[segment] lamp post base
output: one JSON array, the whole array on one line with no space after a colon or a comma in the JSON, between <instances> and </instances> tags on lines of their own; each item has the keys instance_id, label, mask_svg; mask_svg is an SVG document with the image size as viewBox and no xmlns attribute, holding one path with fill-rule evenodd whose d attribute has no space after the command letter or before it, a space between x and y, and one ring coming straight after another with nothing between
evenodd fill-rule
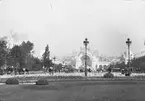
<instances>
[{"instance_id":1,"label":"lamp post base","mask_svg":"<svg viewBox=\"0 0 145 101\"><path fill-rule=\"evenodd\" d=\"M130 69L126 69L125 72L125 76L130 76L131 74L131 73Z\"/></svg>"}]
</instances>

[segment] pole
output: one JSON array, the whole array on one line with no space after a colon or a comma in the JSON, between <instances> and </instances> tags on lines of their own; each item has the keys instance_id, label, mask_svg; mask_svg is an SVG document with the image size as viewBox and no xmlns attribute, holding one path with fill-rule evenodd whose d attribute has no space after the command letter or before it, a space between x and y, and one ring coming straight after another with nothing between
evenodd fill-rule
<instances>
[{"instance_id":1,"label":"pole","mask_svg":"<svg viewBox=\"0 0 145 101\"><path fill-rule=\"evenodd\" d=\"M130 45L128 45L128 70L130 66Z\"/></svg>"},{"instance_id":2,"label":"pole","mask_svg":"<svg viewBox=\"0 0 145 101\"><path fill-rule=\"evenodd\" d=\"M128 46L128 66L127 71L127 75L130 75L130 46L131 42L129 38L128 38L126 42L126 43Z\"/></svg>"},{"instance_id":3,"label":"pole","mask_svg":"<svg viewBox=\"0 0 145 101\"><path fill-rule=\"evenodd\" d=\"M85 76L87 76L87 45L89 42L87 39L87 37L84 42L85 48Z\"/></svg>"},{"instance_id":4,"label":"pole","mask_svg":"<svg viewBox=\"0 0 145 101\"><path fill-rule=\"evenodd\" d=\"M87 45L85 45L85 76L87 76Z\"/></svg>"}]
</instances>

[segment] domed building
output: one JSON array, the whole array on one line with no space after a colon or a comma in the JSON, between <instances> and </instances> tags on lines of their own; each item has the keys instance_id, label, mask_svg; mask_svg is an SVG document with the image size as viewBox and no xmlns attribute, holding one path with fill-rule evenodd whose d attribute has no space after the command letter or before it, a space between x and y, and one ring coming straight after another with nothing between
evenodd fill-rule
<instances>
[{"instance_id":1,"label":"domed building","mask_svg":"<svg viewBox=\"0 0 145 101\"><path fill-rule=\"evenodd\" d=\"M102 66L102 68L107 66L111 63L108 61L106 61L100 60L99 54L98 56L98 53L96 57L96 53L96 52L91 51L91 49L89 48L87 48L87 69L91 69L93 71L97 71L97 69L101 68ZM82 48L81 46L80 51L80 53L79 51L76 57L75 56L76 62L75 68L77 69L84 68L85 68L85 48ZM93 54L94 52L95 54Z\"/></svg>"}]
</instances>

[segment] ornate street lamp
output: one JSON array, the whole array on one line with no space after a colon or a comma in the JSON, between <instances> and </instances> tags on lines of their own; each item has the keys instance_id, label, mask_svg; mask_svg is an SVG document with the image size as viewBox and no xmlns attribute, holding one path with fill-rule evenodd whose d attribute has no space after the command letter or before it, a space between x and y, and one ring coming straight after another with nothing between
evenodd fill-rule
<instances>
[{"instance_id":1,"label":"ornate street lamp","mask_svg":"<svg viewBox=\"0 0 145 101\"><path fill-rule=\"evenodd\" d=\"M129 73L130 61L130 46L132 42L131 42L129 38L128 38L126 42L126 43L128 47L128 70L127 70Z\"/></svg>"},{"instance_id":2,"label":"ornate street lamp","mask_svg":"<svg viewBox=\"0 0 145 101\"><path fill-rule=\"evenodd\" d=\"M85 46L85 76L87 76L87 46L89 43L88 39L86 38L84 42L83 40L83 42Z\"/></svg>"}]
</instances>

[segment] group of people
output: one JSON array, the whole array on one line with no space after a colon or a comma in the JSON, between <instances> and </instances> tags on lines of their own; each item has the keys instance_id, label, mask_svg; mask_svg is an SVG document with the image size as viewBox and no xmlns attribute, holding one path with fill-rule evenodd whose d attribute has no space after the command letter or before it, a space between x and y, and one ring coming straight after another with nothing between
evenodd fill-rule
<instances>
[{"instance_id":1,"label":"group of people","mask_svg":"<svg viewBox=\"0 0 145 101\"><path fill-rule=\"evenodd\" d=\"M26 68L16 68L12 66L8 66L4 68L3 67L1 71L3 75L4 74L14 74L12 73L17 74L25 74L23 73L29 74L29 70Z\"/></svg>"},{"instance_id":2,"label":"group of people","mask_svg":"<svg viewBox=\"0 0 145 101\"><path fill-rule=\"evenodd\" d=\"M54 72L53 67L48 67L50 68L44 67L43 68L44 73L50 72L48 73L51 75L53 75Z\"/></svg>"}]
</instances>

